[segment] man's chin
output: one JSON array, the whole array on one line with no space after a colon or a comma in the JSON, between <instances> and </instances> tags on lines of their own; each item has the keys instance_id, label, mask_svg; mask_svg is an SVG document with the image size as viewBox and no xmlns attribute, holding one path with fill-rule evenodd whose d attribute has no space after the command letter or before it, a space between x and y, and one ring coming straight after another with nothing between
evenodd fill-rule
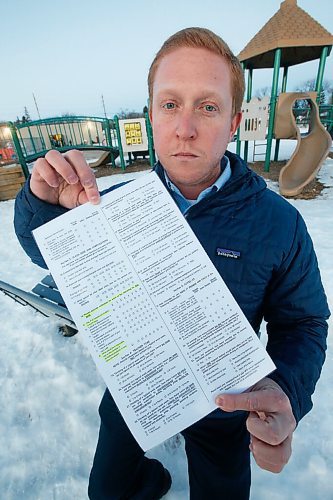
<instances>
[{"instance_id":1,"label":"man's chin","mask_svg":"<svg viewBox=\"0 0 333 500\"><path fill-rule=\"evenodd\" d=\"M178 184L178 183L186 185L196 185L201 182L200 181L200 176L195 175L191 172L181 172L172 170L168 171L169 170L165 169L167 174L169 178L174 184Z\"/></svg>"}]
</instances>

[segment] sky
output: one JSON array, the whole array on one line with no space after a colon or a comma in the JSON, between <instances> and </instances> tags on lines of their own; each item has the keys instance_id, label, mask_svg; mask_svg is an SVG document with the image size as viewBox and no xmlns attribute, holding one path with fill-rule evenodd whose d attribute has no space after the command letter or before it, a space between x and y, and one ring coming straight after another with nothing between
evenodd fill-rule
<instances>
[{"instance_id":1,"label":"sky","mask_svg":"<svg viewBox=\"0 0 333 500\"><path fill-rule=\"evenodd\" d=\"M26 106L32 119L39 119L33 97L34 93L42 119L67 113L80 115L103 116L104 112L101 97L103 93L107 116L111 117L122 109L141 111L147 101L146 79L150 63L166 38L180 29L190 26L206 27L216 32L228 43L235 54L239 53L280 7L280 0L240 0L231 2L223 0L143 0L139 1L129 0L125 2L112 0L58 0L54 2L47 0L0 0L1 32L0 120L13 120L23 115ZM330 0L298 0L298 5L329 31L333 33L333 11ZM292 91L301 82L316 77L319 60L290 68L288 90ZM253 80L253 91L265 86L271 86L273 70L255 70ZM333 50L326 64L325 78L333 81Z\"/></svg>"},{"instance_id":2,"label":"sky","mask_svg":"<svg viewBox=\"0 0 333 500\"><path fill-rule=\"evenodd\" d=\"M59 323L15 302L0 292L0 314L2 330L0 360L0 498L8 500L71 500L76 499L87 500L87 485L99 428L98 404L105 387L80 333L70 338L64 338L57 331ZM251 500L333 500L333 438L332 431L333 337L329 335L327 357L314 397L314 408L299 424L294 434L292 458L281 474L272 474L262 470L253 462L252 472L253 482ZM303 215L315 245L322 277L331 310L333 309L333 248L332 244L333 176L333 159L327 158L317 177L326 187L315 200L289 200ZM0 203L1 222L0 227L0 246L0 276L2 280L29 291L47 272L32 264L18 243L13 227L14 199ZM160 459L172 474L173 485L165 500L188 500L188 488L183 439L175 437L150 451L149 456ZM144 172L133 174L125 173L97 179L102 190L113 183L140 177ZM281 159L289 158L295 146L295 141L282 140L280 145ZM267 181L274 191L278 190L277 182ZM331 316L329 323L332 333L333 320Z\"/></svg>"}]
</instances>

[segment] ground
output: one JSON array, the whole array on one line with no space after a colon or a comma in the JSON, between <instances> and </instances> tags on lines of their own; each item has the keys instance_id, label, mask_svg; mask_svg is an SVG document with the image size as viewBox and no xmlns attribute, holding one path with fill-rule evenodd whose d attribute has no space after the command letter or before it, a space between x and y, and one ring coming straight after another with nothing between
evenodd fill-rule
<instances>
[{"instance_id":1,"label":"ground","mask_svg":"<svg viewBox=\"0 0 333 500\"><path fill-rule=\"evenodd\" d=\"M132 165L127 166L123 172L120 167L112 168L111 164L105 165L100 166L93 169L97 178L112 175L124 173L128 174L129 173L147 170L148 172L151 168L149 161L145 160L135 160Z\"/></svg>"},{"instance_id":2,"label":"ground","mask_svg":"<svg viewBox=\"0 0 333 500\"><path fill-rule=\"evenodd\" d=\"M80 334L67 339L58 333L59 322L42 316L30 308L23 307L0 293L1 340L0 397L0 471L0 498L7 500L87 500L87 484L95 449L99 426L98 406L105 386ZM333 439L332 426L333 400L331 396L333 384L333 336L329 334L327 357L314 397L314 408L300 423L294 434L292 459L281 474L271 474L262 470L252 461L252 485L251 500L333 500ZM332 243L333 225L333 159L328 159L318 173L318 178L326 185L322 194L311 200L289 200L300 212L305 220L315 246L322 278L331 310L333 310L333 247ZM32 265L20 246L14 232L13 223L14 199L0 203L1 222L0 227L0 243L1 280L29 291L45 274L45 270ZM165 500L188 500L187 466L182 438L177 436L150 451L148 456L161 460L170 471L173 479L172 487ZM145 173L134 171L151 168L139 162L124 173L119 169L105 168L108 174L119 174L97 179L101 190L122 181L139 178ZM281 153L286 160L294 146L285 141ZM277 192L277 183L268 181L271 188ZM330 317L329 324L332 333L333 321ZM269 176L274 174L272 167Z\"/></svg>"},{"instance_id":3,"label":"ground","mask_svg":"<svg viewBox=\"0 0 333 500\"><path fill-rule=\"evenodd\" d=\"M270 171L265 173L264 168L264 162L249 163L249 165L253 170L266 179L269 179L278 182L279 178L279 174L281 169L286 163L286 161L280 161L276 162L272 161L270 164ZM302 189L302 192L298 195L290 197L296 199L313 199L317 197L325 187L321 182L315 179Z\"/></svg>"}]
</instances>

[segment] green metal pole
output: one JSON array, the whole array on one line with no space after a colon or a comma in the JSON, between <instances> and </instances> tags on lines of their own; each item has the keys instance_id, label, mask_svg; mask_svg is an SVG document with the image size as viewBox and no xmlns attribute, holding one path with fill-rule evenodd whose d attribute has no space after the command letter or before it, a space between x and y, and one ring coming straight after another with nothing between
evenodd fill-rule
<instances>
[{"instance_id":1,"label":"green metal pole","mask_svg":"<svg viewBox=\"0 0 333 500\"><path fill-rule=\"evenodd\" d=\"M66 123L59 123L60 132L62 136L62 144L63 146L67 146L68 144L68 139L66 131Z\"/></svg>"},{"instance_id":2,"label":"green metal pole","mask_svg":"<svg viewBox=\"0 0 333 500\"><path fill-rule=\"evenodd\" d=\"M115 115L114 118L115 127L118 141L118 146L120 159L121 165L122 170L125 170L126 167L124 157L123 150L122 146L121 139L119 124L119 119L117 115Z\"/></svg>"},{"instance_id":3,"label":"green metal pole","mask_svg":"<svg viewBox=\"0 0 333 500\"><path fill-rule=\"evenodd\" d=\"M42 150L46 151L46 147L43 135L40 124L39 125L38 123L37 128L39 134L39 138Z\"/></svg>"},{"instance_id":4,"label":"green metal pole","mask_svg":"<svg viewBox=\"0 0 333 500\"><path fill-rule=\"evenodd\" d=\"M145 118L147 134L148 141L149 159L150 165L153 169L153 167L156 161L156 159L153 142L153 136L152 129L148 113L145 113Z\"/></svg>"},{"instance_id":5,"label":"green metal pole","mask_svg":"<svg viewBox=\"0 0 333 500\"><path fill-rule=\"evenodd\" d=\"M8 123L10 129L15 149L25 177L27 179L29 176L29 172L27 164L24 157L23 150L22 150L20 142L18 138L15 125L11 122Z\"/></svg>"},{"instance_id":6,"label":"green metal pole","mask_svg":"<svg viewBox=\"0 0 333 500\"><path fill-rule=\"evenodd\" d=\"M56 135L60 135L60 133L57 126L57 123L54 123L54 126Z\"/></svg>"},{"instance_id":7,"label":"green metal pole","mask_svg":"<svg viewBox=\"0 0 333 500\"><path fill-rule=\"evenodd\" d=\"M23 136L22 138L21 129L17 128L14 130L17 130L17 134L19 134L20 145L23 145L23 148L25 156L26 158L28 155L26 148L25 142Z\"/></svg>"},{"instance_id":8,"label":"green metal pole","mask_svg":"<svg viewBox=\"0 0 333 500\"><path fill-rule=\"evenodd\" d=\"M69 132L70 128L69 130L69 123L67 122L65 122L63 123L64 135L67 147L68 146L70 146Z\"/></svg>"},{"instance_id":9,"label":"green metal pole","mask_svg":"<svg viewBox=\"0 0 333 500\"><path fill-rule=\"evenodd\" d=\"M239 155L240 155L241 142L240 139L240 128L239 126L237 130L236 143L236 154Z\"/></svg>"},{"instance_id":10,"label":"green metal pole","mask_svg":"<svg viewBox=\"0 0 333 500\"><path fill-rule=\"evenodd\" d=\"M61 145L64 146L64 138L65 136L63 132L62 126L60 125L62 125L59 121L59 128L61 139Z\"/></svg>"},{"instance_id":11,"label":"green metal pole","mask_svg":"<svg viewBox=\"0 0 333 500\"><path fill-rule=\"evenodd\" d=\"M35 155L37 152L36 146L30 129L30 126L28 126L29 138L30 136L31 144L32 145Z\"/></svg>"},{"instance_id":12,"label":"green metal pole","mask_svg":"<svg viewBox=\"0 0 333 500\"><path fill-rule=\"evenodd\" d=\"M98 130L97 123L95 120L94 124L95 122L95 129L96 135L95 139L97 142L99 146L100 140Z\"/></svg>"},{"instance_id":13,"label":"green metal pole","mask_svg":"<svg viewBox=\"0 0 333 500\"><path fill-rule=\"evenodd\" d=\"M271 152L273 135L274 128L275 114L276 101L277 97L278 81L281 57L281 49L276 49L275 53L274 64L273 80L272 85L272 89L270 103L270 108L268 129L267 144L265 162L265 166L264 168L265 172L269 172Z\"/></svg>"},{"instance_id":14,"label":"green metal pole","mask_svg":"<svg viewBox=\"0 0 333 500\"><path fill-rule=\"evenodd\" d=\"M315 89L317 93L317 100L316 98L318 105L320 102L320 94L321 94L323 78L326 60L326 59L328 52L328 48L326 45L322 50L319 66L318 71L316 82Z\"/></svg>"},{"instance_id":15,"label":"green metal pole","mask_svg":"<svg viewBox=\"0 0 333 500\"><path fill-rule=\"evenodd\" d=\"M240 126L237 131L237 135L236 150L236 154L239 155L240 155L241 151L241 147L240 132ZM243 72L244 72L246 68L244 63L241 63L242 69L243 67Z\"/></svg>"},{"instance_id":16,"label":"green metal pole","mask_svg":"<svg viewBox=\"0 0 333 500\"><path fill-rule=\"evenodd\" d=\"M282 85L281 92L286 92L287 85L288 67L286 66L284 67ZM280 139L276 139L275 152L274 157L274 161L278 161L279 149L280 143Z\"/></svg>"},{"instance_id":17,"label":"green metal pole","mask_svg":"<svg viewBox=\"0 0 333 500\"><path fill-rule=\"evenodd\" d=\"M76 134L75 128L74 125L77 125L77 127L76 127L78 131L79 134L79 128L77 124L79 123L77 122L73 122L72 124L72 128L74 136L74 138L73 147L75 144L75 146L79 144L78 141Z\"/></svg>"},{"instance_id":18,"label":"green metal pole","mask_svg":"<svg viewBox=\"0 0 333 500\"><path fill-rule=\"evenodd\" d=\"M69 123L68 124L68 128L70 136L70 140L71 146L73 146L75 142L74 141L72 131L72 127L71 125L73 124ZM73 130L74 132L74 129Z\"/></svg>"},{"instance_id":19,"label":"green metal pole","mask_svg":"<svg viewBox=\"0 0 333 500\"><path fill-rule=\"evenodd\" d=\"M252 82L253 68L249 68L248 70L248 74L247 93L247 102L250 102L252 94ZM247 162L248 156L248 141L245 141L244 146L244 161Z\"/></svg>"},{"instance_id":20,"label":"green metal pole","mask_svg":"<svg viewBox=\"0 0 333 500\"><path fill-rule=\"evenodd\" d=\"M113 145L111 135L109 120L107 119L104 120L104 124L106 139L107 143L110 148L111 155L111 159L112 167L116 167L115 162L113 151Z\"/></svg>"},{"instance_id":21,"label":"green metal pole","mask_svg":"<svg viewBox=\"0 0 333 500\"><path fill-rule=\"evenodd\" d=\"M92 145L92 139L89 123L90 123L92 122L88 122L87 124L88 138L89 136L90 145Z\"/></svg>"},{"instance_id":22,"label":"green metal pole","mask_svg":"<svg viewBox=\"0 0 333 500\"><path fill-rule=\"evenodd\" d=\"M82 125L81 122L77 122L78 124L78 128L80 136L81 144L83 147L84 145L84 137L82 129Z\"/></svg>"},{"instance_id":23,"label":"green metal pole","mask_svg":"<svg viewBox=\"0 0 333 500\"><path fill-rule=\"evenodd\" d=\"M45 123L45 127L48 135L48 139L49 139L51 150L53 147L51 141L52 133L51 128L50 130L49 124Z\"/></svg>"}]
</instances>

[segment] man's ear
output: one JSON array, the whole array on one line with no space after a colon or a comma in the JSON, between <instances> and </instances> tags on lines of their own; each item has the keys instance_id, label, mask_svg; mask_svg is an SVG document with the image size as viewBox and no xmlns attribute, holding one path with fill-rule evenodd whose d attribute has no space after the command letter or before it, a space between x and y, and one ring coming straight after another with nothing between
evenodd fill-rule
<instances>
[{"instance_id":1,"label":"man's ear","mask_svg":"<svg viewBox=\"0 0 333 500\"><path fill-rule=\"evenodd\" d=\"M151 124L153 123L152 116L152 107L150 102L149 105L148 113Z\"/></svg>"},{"instance_id":2,"label":"man's ear","mask_svg":"<svg viewBox=\"0 0 333 500\"><path fill-rule=\"evenodd\" d=\"M237 113L236 113L232 120L231 125L230 131L230 135L229 140L231 141L233 138L241 122L242 118L242 114L243 113L239 112Z\"/></svg>"}]
</instances>

